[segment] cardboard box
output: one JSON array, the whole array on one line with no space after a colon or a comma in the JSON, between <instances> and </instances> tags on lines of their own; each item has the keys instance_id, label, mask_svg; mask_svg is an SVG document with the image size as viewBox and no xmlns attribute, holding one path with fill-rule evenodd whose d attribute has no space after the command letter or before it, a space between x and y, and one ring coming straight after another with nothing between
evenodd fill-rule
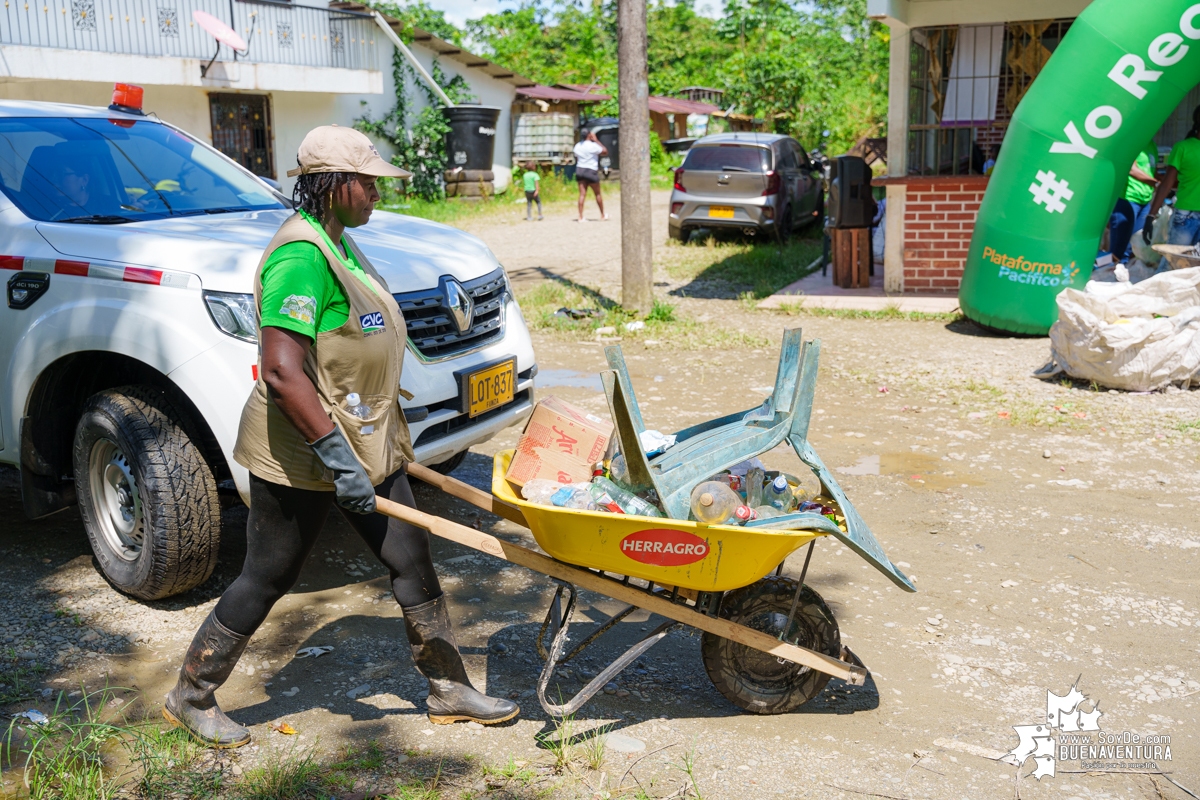
<instances>
[{"instance_id":1,"label":"cardboard box","mask_svg":"<svg viewBox=\"0 0 1200 800\"><path fill-rule=\"evenodd\" d=\"M613 431L612 423L553 396L548 396L538 402L523 432L505 477L515 486L520 488L528 481L539 478L565 483L586 482L591 481L593 464L602 460Z\"/></svg>"}]
</instances>

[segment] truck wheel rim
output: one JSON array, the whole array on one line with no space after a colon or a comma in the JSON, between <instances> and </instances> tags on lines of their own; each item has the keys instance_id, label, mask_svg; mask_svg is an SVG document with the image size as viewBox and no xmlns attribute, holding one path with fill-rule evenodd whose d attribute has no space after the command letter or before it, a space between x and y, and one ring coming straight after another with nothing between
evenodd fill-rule
<instances>
[{"instance_id":1,"label":"truck wheel rim","mask_svg":"<svg viewBox=\"0 0 1200 800\"><path fill-rule=\"evenodd\" d=\"M93 446L89 461L91 494L97 523L101 534L111 551L124 560L135 561L141 554L143 543L143 517L138 487L127 458L115 442L107 439L98 439Z\"/></svg>"}]
</instances>

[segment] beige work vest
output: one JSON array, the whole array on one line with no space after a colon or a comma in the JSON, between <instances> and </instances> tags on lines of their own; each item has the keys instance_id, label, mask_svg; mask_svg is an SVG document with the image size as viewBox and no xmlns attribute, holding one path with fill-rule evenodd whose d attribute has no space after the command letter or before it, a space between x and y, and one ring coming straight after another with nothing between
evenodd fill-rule
<instances>
[{"instance_id":1,"label":"beige work vest","mask_svg":"<svg viewBox=\"0 0 1200 800\"><path fill-rule=\"evenodd\" d=\"M322 406L345 436L374 486L414 459L408 427L399 403L401 374L406 343L406 328L403 315L382 278L348 235L344 238L358 263L379 292L375 294L347 268L312 224L296 213L283 224L264 253L257 270L255 282L255 306L261 323L262 270L272 252L285 244L300 241L316 244L345 293L350 307L349 319L339 328L319 333L304 362L304 371L313 382ZM262 480L301 489L333 491L332 479L304 438L272 401L263 377L260 338L258 379L242 412L233 458ZM345 397L355 391L372 412L367 420L348 413Z\"/></svg>"}]
</instances>

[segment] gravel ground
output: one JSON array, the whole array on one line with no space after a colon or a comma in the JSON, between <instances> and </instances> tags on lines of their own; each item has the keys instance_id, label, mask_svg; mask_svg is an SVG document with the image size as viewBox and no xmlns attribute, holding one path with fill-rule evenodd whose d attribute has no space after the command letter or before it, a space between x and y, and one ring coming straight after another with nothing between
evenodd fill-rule
<instances>
[{"instance_id":1,"label":"gravel ground","mask_svg":"<svg viewBox=\"0 0 1200 800\"><path fill-rule=\"evenodd\" d=\"M1046 340L986 336L969 324L795 317L746 310L735 301L679 299L681 313L771 341L769 348L685 351L627 336L622 342L648 425L667 431L757 404L773 381L778 342L784 326L803 325L806 337L822 339L822 368L810 437L889 554L916 582L918 593L905 594L842 545L821 539L806 580L834 609L844 640L872 671L862 688L832 680L818 697L794 714L764 718L741 713L715 691L704 672L694 632L676 630L579 712L578 730L610 726L615 733L601 770L540 787L555 797L592 797L601 780L609 791L626 770L654 797L679 789L688 753L704 798L997 798L1014 796L1014 767L993 760L1019 744L1014 727L1043 721L1048 690L1063 696L1076 684L1105 732L1170 737L1171 757L1157 764L1183 786L1200 791L1196 701L1200 698L1198 555L1200 393L1118 394L1030 378L1047 357ZM552 729L531 693L540 667L533 641L553 587L546 578L438 540L434 549L470 672L477 684L522 702L522 719L503 728L431 727L385 576L346 525L334 517L294 592L280 602L220 697L233 718L252 727L259 748L228 756L245 766L285 740L267 725L284 718L324 752L375 739L392 752L504 765L509 759L548 763L534 736ZM33 695L2 709L49 708L53 693L112 685L137 689L117 699L156 715L191 633L235 575L242 557L244 512L232 498L226 510L220 566L209 583L178 599L149 605L122 598L99 577L75 512L32 523L22 519L15 471L0 471L0 581L1 684L34 669ZM596 411L605 407L593 376L604 365L601 343L537 335L542 395L552 393ZM1025 798L1183 798L1163 777L1079 771L1079 760L1059 760L1057 777L1019 781ZM643 613L618 625L609 643L558 672L555 682L565 697L659 620ZM528 533L423 488L416 496L424 509L530 544ZM493 453L517 441L512 429L473 452L455 476L486 488ZM598 620L619 605L585 592L576 621ZM765 455L767 466L801 472L789 450ZM298 649L333 647L321 657L297 658ZM784 572L798 575L801 561L793 554Z\"/></svg>"}]
</instances>

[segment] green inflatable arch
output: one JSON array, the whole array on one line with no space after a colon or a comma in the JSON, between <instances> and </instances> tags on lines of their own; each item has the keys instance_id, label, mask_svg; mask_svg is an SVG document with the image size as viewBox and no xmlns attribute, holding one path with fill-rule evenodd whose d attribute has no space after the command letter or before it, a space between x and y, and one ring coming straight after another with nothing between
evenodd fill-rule
<instances>
[{"instance_id":1,"label":"green inflatable arch","mask_svg":"<svg viewBox=\"0 0 1200 800\"><path fill-rule=\"evenodd\" d=\"M1083 288L1090 276L1102 234L1116 202L1124 190L1130 165L1192 88L1200 82L1200 3L1188 0L1095 0L1078 18L1020 104L1012 120L980 210L960 290L960 305L967 317L989 327L1023 334L1045 334L1057 318L1056 295L1066 287Z\"/></svg>"}]
</instances>

